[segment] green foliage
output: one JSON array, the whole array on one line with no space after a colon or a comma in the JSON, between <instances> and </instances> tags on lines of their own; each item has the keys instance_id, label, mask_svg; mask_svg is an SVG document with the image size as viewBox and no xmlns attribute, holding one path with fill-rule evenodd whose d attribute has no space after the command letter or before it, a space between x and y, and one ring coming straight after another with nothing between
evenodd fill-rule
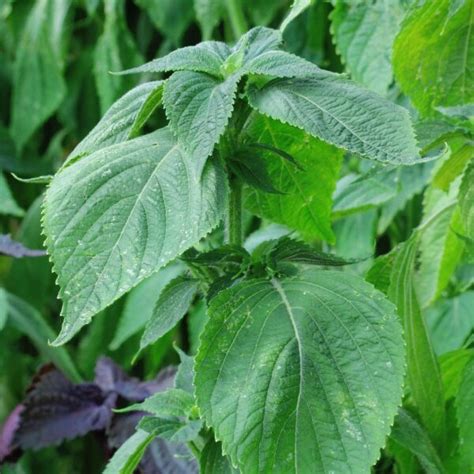
<instances>
[{"instance_id":1,"label":"green foliage","mask_svg":"<svg viewBox=\"0 0 474 474\"><path fill-rule=\"evenodd\" d=\"M333 0L329 2L277 0L5 0L0 7L0 345L0 470L7 472L158 472L219 474L288 473L458 474L473 471L473 409L474 171L473 0ZM28 448L48 446L91 430L99 433L30 453Z\"/></svg>"}]
</instances>

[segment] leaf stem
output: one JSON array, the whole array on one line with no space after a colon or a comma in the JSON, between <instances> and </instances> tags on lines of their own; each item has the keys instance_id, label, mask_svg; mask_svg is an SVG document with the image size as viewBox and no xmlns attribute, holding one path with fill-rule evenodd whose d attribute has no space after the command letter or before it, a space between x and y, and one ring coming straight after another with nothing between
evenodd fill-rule
<instances>
[{"instance_id":1,"label":"leaf stem","mask_svg":"<svg viewBox=\"0 0 474 474\"><path fill-rule=\"evenodd\" d=\"M230 23L235 40L237 40L248 30L248 26L241 5L240 0L225 0L225 4L227 12L229 17Z\"/></svg>"},{"instance_id":2,"label":"leaf stem","mask_svg":"<svg viewBox=\"0 0 474 474\"><path fill-rule=\"evenodd\" d=\"M237 177L231 177L230 182L230 189L228 207L226 229L226 240L228 244L241 246L243 241L242 209L242 183Z\"/></svg>"}]
</instances>

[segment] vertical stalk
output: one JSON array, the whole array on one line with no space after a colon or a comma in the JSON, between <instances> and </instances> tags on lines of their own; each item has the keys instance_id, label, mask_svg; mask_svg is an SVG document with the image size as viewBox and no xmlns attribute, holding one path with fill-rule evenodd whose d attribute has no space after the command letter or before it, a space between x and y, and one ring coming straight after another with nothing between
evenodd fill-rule
<instances>
[{"instance_id":1,"label":"vertical stalk","mask_svg":"<svg viewBox=\"0 0 474 474\"><path fill-rule=\"evenodd\" d=\"M239 39L248 29L248 26L241 7L240 0L225 0L225 4L227 12L229 17L230 23L235 40Z\"/></svg>"},{"instance_id":2,"label":"vertical stalk","mask_svg":"<svg viewBox=\"0 0 474 474\"><path fill-rule=\"evenodd\" d=\"M228 244L241 246L243 241L242 209L242 184L238 178L234 177L230 181L230 189L227 214L226 231L226 240Z\"/></svg>"}]
</instances>

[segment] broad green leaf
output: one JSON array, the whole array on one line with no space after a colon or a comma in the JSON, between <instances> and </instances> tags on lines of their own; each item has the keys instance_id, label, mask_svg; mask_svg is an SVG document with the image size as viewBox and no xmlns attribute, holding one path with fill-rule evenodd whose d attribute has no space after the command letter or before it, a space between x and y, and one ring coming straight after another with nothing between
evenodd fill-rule
<instances>
[{"instance_id":1,"label":"broad green leaf","mask_svg":"<svg viewBox=\"0 0 474 474\"><path fill-rule=\"evenodd\" d=\"M182 147L187 150L194 159L203 165L211 153L227 125L233 110L235 97L240 76L234 75L222 81L203 73L190 71L177 71L169 78L165 85L163 100L170 126Z\"/></svg>"},{"instance_id":2,"label":"broad green leaf","mask_svg":"<svg viewBox=\"0 0 474 474\"><path fill-rule=\"evenodd\" d=\"M41 315L37 310L21 299L11 294L7 294L8 304L8 318L7 323L28 337L41 355L44 361L50 361L73 380L77 381L81 379L71 358L65 348L59 348L51 347L49 343L54 337L54 331L50 328Z\"/></svg>"},{"instance_id":3,"label":"broad green leaf","mask_svg":"<svg viewBox=\"0 0 474 474\"><path fill-rule=\"evenodd\" d=\"M163 336L175 326L184 316L188 310L198 289L198 281L187 277L178 277L170 282L162 291L152 311L151 317L148 321L140 342L140 350L155 342Z\"/></svg>"},{"instance_id":4,"label":"broad green leaf","mask_svg":"<svg viewBox=\"0 0 474 474\"><path fill-rule=\"evenodd\" d=\"M173 388L165 391L156 393L143 401L143 402L134 404L122 409L116 411L120 413L124 413L132 411L144 411L152 414L158 417L189 417L194 406L194 399L193 395L186 391L177 388Z\"/></svg>"},{"instance_id":5,"label":"broad green leaf","mask_svg":"<svg viewBox=\"0 0 474 474\"><path fill-rule=\"evenodd\" d=\"M204 72L214 76L220 77L221 68L227 58L231 53L231 49L225 43L214 41L206 41L193 46L184 47L174 51L163 57L154 60L137 67L123 71L117 74L148 73L153 73L173 71L187 71Z\"/></svg>"},{"instance_id":6,"label":"broad green leaf","mask_svg":"<svg viewBox=\"0 0 474 474\"><path fill-rule=\"evenodd\" d=\"M193 0L134 0L140 7L146 10L155 26L175 45L179 44L183 35L191 22L193 18Z\"/></svg>"},{"instance_id":7,"label":"broad green leaf","mask_svg":"<svg viewBox=\"0 0 474 474\"><path fill-rule=\"evenodd\" d=\"M243 52L242 63L244 65L268 51L277 50L283 42L283 38L280 31L264 27L255 27L250 30L241 37L233 49L233 53L238 53Z\"/></svg>"},{"instance_id":8,"label":"broad green leaf","mask_svg":"<svg viewBox=\"0 0 474 474\"><path fill-rule=\"evenodd\" d=\"M346 0L337 0L335 8L331 14L333 40L342 59L354 80L385 96L393 80L391 60L392 45L399 27L399 23L403 14L403 10L400 0L377 0L373 2L360 2L352 4Z\"/></svg>"},{"instance_id":9,"label":"broad green leaf","mask_svg":"<svg viewBox=\"0 0 474 474\"><path fill-rule=\"evenodd\" d=\"M94 315L205 236L219 222L225 201L226 187L221 170L213 163L209 163L202 174L197 172L196 165L177 143L167 128L151 134L97 151L63 169L55 177L47 191L44 208L44 230L47 236L46 244L54 265L63 302L63 327L54 344L59 345L73 337Z\"/></svg>"},{"instance_id":10,"label":"broad green leaf","mask_svg":"<svg viewBox=\"0 0 474 474\"><path fill-rule=\"evenodd\" d=\"M378 206L388 201L396 195L399 181L399 169L389 168L374 169L361 176L353 175L347 175L338 182L334 196L334 200L333 213L337 216L345 215L372 207Z\"/></svg>"},{"instance_id":11,"label":"broad green leaf","mask_svg":"<svg viewBox=\"0 0 474 474\"><path fill-rule=\"evenodd\" d=\"M127 298L121 315L118 321L114 337L111 342L109 347L112 351L118 349L127 339L143 329L153 314L153 309L161 294L166 285L183 271L183 266L175 262L173 262L152 275L131 290Z\"/></svg>"},{"instance_id":12,"label":"broad green leaf","mask_svg":"<svg viewBox=\"0 0 474 474\"><path fill-rule=\"evenodd\" d=\"M404 328L404 332L407 349L407 374L412 396L421 419L436 447L443 446L445 431L445 413L443 387L437 360L431 345L425 321L419 307L414 285L414 275L415 263L418 247L418 234L414 234L411 238L399 247L393 266L388 294L390 299L395 303Z\"/></svg>"},{"instance_id":13,"label":"broad green leaf","mask_svg":"<svg viewBox=\"0 0 474 474\"><path fill-rule=\"evenodd\" d=\"M435 352L439 355L456 349L460 347L474 329L474 291L468 291L453 298L441 300L427 310L425 315L430 331L432 341Z\"/></svg>"},{"instance_id":14,"label":"broad green leaf","mask_svg":"<svg viewBox=\"0 0 474 474\"><path fill-rule=\"evenodd\" d=\"M126 440L114 454L108 463L102 474L133 474L148 446L153 440L156 434L147 432L142 430L137 430L131 437Z\"/></svg>"},{"instance_id":15,"label":"broad green leaf","mask_svg":"<svg viewBox=\"0 0 474 474\"><path fill-rule=\"evenodd\" d=\"M194 0L194 7L197 19L199 23L204 39L209 40L212 36L214 30L221 20L223 13L223 0Z\"/></svg>"},{"instance_id":16,"label":"broad green leaf","mask_svg":"<svg viewBox=\"0 0 474 474\"><path fill-rule=\"evenodd\" d=\"M397 248L394 249L386 254L379 256L374 260L373 264L367 272L365 276L366 281L372 284L379 290L387 295L390 284L390 279L393 266L394 262L397 252Z\"/></svg>"},{"instance_id":17,"label":"broad green leaf","mask_svg":"<svg viewBox=\"0 0 474 474\"><path fill-rule=\"evenodd\" d=\"M283 32L292 21L298 16L313 3L313 0L294 0L289 13L285 18L280 27L280 30Z\"/></svg>"},{"instance_id":18,"label":"broad green leaf","mask_svg":"<svg viewBox=\"0 0 474 474\"><path fill-rule=\"evenodd\" d=\"M200 470L201 474L238 474L240 471L233 467L228 457L222 454L222 450L221 443L216 442L214 439L210 438L207 442L203 449L199 460L200 462Z\"/></svg>"},{"instance_id":19,"label":"broad green leaf","mask_svg":"<svg viewBox=\"0 0 474 474\"><path fill-rule=\"evenodd\" d=\"M198 436L203 424L201 420L183 420L175 417L163 418L148 416L141 418L138 428L173 443L183 443L195 440Z\"/></svg>"},{"instance_id":20,"label":"broad green leaf","mask_svg":"<svg viewBox=\"0 0 474 474\"><path fill-rule=\"evenodd\" d=\"M138 50L133 38L128 29L124 17L123 6L119 0L105 0L105 16L104 29L102 34L98 40L94 54L94 75L102 113L104 114L116 100L134 85L133 79L129 78L119 77L111 75L109 71L118 71L128 67L134 66L142 62L142 57Z\"/></svg>"},{"instance_id":21,"label":"broad green leaf","mask_svg":"<svg viewBox=\"0 0 474 474\"><path fill-rule=\"evenodd\" d=\"M474 66L474 0L466 0L453 16L448 16L449 8L456 0L423 1L414 6L404 21L394 44L393 64L397 80L404 91L423 115L433 115L437 106L455 106L474 102L474 77L472 73Z\"/></svg>"},{"instance_id":22,"label":"broad green leaf","mask_svg":"<svg viewBox=\"0 0 474 474\"><path fill-rule=\"evenodd\" d=\"M474 239L474 159L471 160L463 176L460 189L459 198L461 217L466 234L469 238Z\"/></svg>"},{"instance_id":23,"label":"broad green leaf","mask_svg":"<svg viewBox=\"0 0 474 474\"><path fill-rule=\"evenodd\" d=\"M407 449L414 454L427 474L441 474L446 473L437 451L433 445L428 435L424 429L418 422L413 415L404 409L400 409L391 432L390 436L392 440Z\"/></svg>"},{"instance_id":24,"label":"broad green leaf","mask_svg":"<svg viewBox=\"0 0 474 474\"><path fill-rule=\"evenodd\" d=\"M259 111L273 118L300 128L311 134L348 151L382 162L396 164L414 164L420 160L410 120L406 110L347 80L333 76L323 78L283 79L272 81L260 89L251 83L248 89L249 104Z\"/></svg>"},{"instance_id":25,"label":"broad green leaf","mask_svg":"<svg viewBox=\"0 0 474 474\"><path fill-rule=\"evenodd\" d=\"M445 390L445 399L448 400L455 397L457 395L462 379L463 372L466 365L474 356L474 349L458 349L440 356L439 361L443 383Z\"/></svg>"},{"instance_id":26,"label":"broad green leaf","mask_svg":"<svg viewBox=\"0 0 474 474\"><path fill-rule=\"evenodd\" d=\"M252 142L267 144L286 151L298 162L300 170L293 164L269 151L261 150L273 185L283 194L269 194L254 189L248 190L245 200L246 207L255 214L297 230L307 239L320 238L330 241L334 241L334 235L331 229L331 215L332 197L339 172L342 156L339 150L312 137L303 131L261 115L251 121L246 131Z\"/></svg>"},{"instance_id":27,"label":"broad green leaf","mask_svg":"<svg viewBox=\"0 0 474 474\"><path fill-rule=\"evenodd\" d=\"M459 432L461 463L461 469L465 472L471 472L474 468L474 452L473 448L474 444L474 393L473 389L474 383L474 357L466 365L464 369L462 381L456 399L456 409Z\"/></svg>"},{"instance_id":28,"label":"broad green leaf","mask_svg":"<svg viewBox=\"0 0 474 474\"><path fill-rule=\"evenodd\" d=\"M0 214L16 216L17 217L21 217L24 215L24 211L16 202L10 190L8 183L3 174L0 171Z\"/></svg>"},{"instance_id":29,"label":"broad green leaf","mask_svg":"<svg viewBox=\"0 0 474 474\"><path fill-rule=\"evenodd\" d=\"M5 290L1 287L0 288L0 331L2 330L5 325L7 320L8 310L8 305L7 294Z\"/></svg>"},{"instance_id":30,"label":"broad green leaf","mask_svg":"<svg viewBox=\"0 0 474 474\"><path fill-rule=\"evenodd\" d=\"M141 84L131 90L115 102L97 124L89 133L75 148L68 158L67 162L80 155L93 152L110 145L123 142L137 135L140 129L153 111L161 102L163 81L155 81Z\"/></svg>"},{"instance_id":31,"label":"broad green leaf","mask_svg":"<svg viewBox=\"0 0 474 474\"><path fill-rule=\"evenodd\" d=\"M179 355L180 361L175 377L174 384L175 388L180 389L186 391L191 394L195 393L193 383L194 373L193 369L194 361L193 357L190 356L177 347L175 345L175 349Z\"/></svg>"},{"instance_id":32,"label":"broad green leaf","mask_svg":"<svg viewBox=\"0 0 474 474\"><path fill-rule=\"evenodd\" d=\"M19 44L14 67L11 130L11 134L20 150L32 135L58 108L66 93L66 86L62 73L63 66L61 50L62 37L62 28L66 24L65 19L70 2L66 0L36 0L26 22Z\"/></svg>"},{"instance_id":33,"label":"broad green leaf","mask_svg":"<svg viewBox=\"0 0 474 474\"><path fill-rule=\"evenodd\" d=\"M198 405L207 423L213 428L216 438L222 442L224 452L247 474L259 473L344 472L367 472L378 457L400 402L402 391L404 356L401 328L393 306L379 292L359 278L345 273L310 269L288 278L267 280L259 279L241 282L214 298L209 309L210 320L205 327L195 365L195 380Z\"/></svg>"}]
</instances>

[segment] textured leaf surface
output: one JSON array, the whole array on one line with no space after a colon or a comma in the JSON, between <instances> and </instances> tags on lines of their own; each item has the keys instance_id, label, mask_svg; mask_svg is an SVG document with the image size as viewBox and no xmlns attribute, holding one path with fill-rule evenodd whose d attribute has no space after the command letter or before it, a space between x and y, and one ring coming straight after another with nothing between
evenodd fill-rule
<instances>
[{"instance_id":1,"label":"textured leaf surface","mask_svg":"<svg viewBox=\"0 0 474 474\"><path fill-rule=\"evenodd\" d=\"M151 344L152 344L174 327L184 316L189 308L198 288L198 281L187 277L180 277L170 282L163 290L153 309L152 314L148 322L140 342L140 350Z\"/></svg>"},{"instance_id":2,"label":"textured leaf surface","mask_svg":"<svg viewBox=\"0 0 474 474\"><path fill-rule=\"evenodd\" d=\"M199 163L203 164L212 151L225 129L232 112L240 75L232 76L223 81L218 80L206 74L190 71L177 71L166 82L163 99L170 126L176 135L179 142Z\"/></svg>"},{"instance_id":3,"label":"textured leaf surface","mask_svg":"<svg viewBox=\"0 0 474 474\"><path fill-rule=\"evenodd\" d=\"M211 439L206 444L200 456L200 470L201 474L237 474L240 472L232 466L230 460L227 456L223 456L221 444Z\"/></svg>"},{"instance_id":4,"label":"textured leaf surface","mask_svg":"<svg viewBox=\"0 0 474 474\"><path fill-rule=\"evenodd\" d=\"M432 115L436 106L455 106L474 102L474 0L466 0L453 16L447 15L453 0L441 0L433 2L425 2L412 8L411 12L403 23L402 28L395 42L393 60L396 77L403 90L423 114Z\"/></svg>"},{"instance_id":5,"label":"textured leaf surface","mask_svg":"<svg viewBox=\"0 0 474 474\"><path fill-rule=\"evenodd\" d=\"M224 451L247 473L348 472L366 472L378 457L401 398L403 374L403 345L400 326L394 308L378 291L358 278L341 272L307 270L291 278L242 282L221 293L213 300L209 309L210 318L204 331L196 361L195 381L198 404L205 419L222 442Z\"/></svg>"},{"instance_id":6,"label":"textured leaf surface","mask_svg":"<svg viewBox=\"0 0 474 474\"><path fill-rule=\"evenodd\" d=\"M377 0L373 2L356 2L352 4L346 0L336 0L336 6L331 15L333 36L337 49L353 78L373 90L383 95L387 93L388 88L393 80L391 61L392 44L398 31L399 24L403 11L399 0Z\"/></svg>"},{"instance_id":7,"label":"textured leaf surface","mask_svg":"<svg viewBox=\"0 0 474 474\"><path fill-rule=\"evenodd\" d=\"M334 237L331 227L331 214L332 198L342 158L342 152L314 138L302 131L264 116L258 116L249 126L247 131L252 141L269 145L286 151L297 161L301 169L271 152L262 150L268 173L275 188L283 194L271 194L252 189L248 191L245 204L248 209L260 216L298 230L307 238L321 238L333 242Z\"/></svg>"},{"instance_id":8,"label":"textured leaf surface","mask_svg":"<svg viewBox=\"0 0 474 474\"><path fill-rule=\"evenodd\" d=\"M139 131L144 122L161 101L161 94L163 81L155 81L141 84L128 92L114 103L98 123L80 143L75 148L67 160L84 153L90 153L111 145L125 141Z\"/></svg>"},{"instance_id":9,"label":"textured leaf surface","mask_svg":"<svg viewBox=\"0 0 474 474\"><path fill-rule=\"evenodd\" d=\"M264 114L302 129L313 135L339 147L371 159L396 164L412 164L420 160L408 113L402 108L347 80L332 76L319 79L284 79L272 81L260 89L251 85L248 90L249 99L252 106Z\"/></svg>"},{"instance_id":10,"label":"textured leaf surface","mask_svg":"<svg viewBox=\"0 0 474 474\"><path fill-rule=\"evenodd\" d=\"M12 215L18 217L23 217L24 213L23 209L18 205L13 196L4 175L0 171L0 214Z\"/></svg>"},{"instance_id":11,"label":"textured leaf surface","mask_svg":"<svg viewBox=\"0 0 474 474\"><path fill-rule=\"evenodd\" d=\"M465 473L474 470L474 451L472 448L474 445L474 413L473 409L474 403L474 393L473 389L474 383L474 357L465 366L462 380L456 400L456 407L460 441L461 469L466 469Z\"/></svg>"},{"instance_id":12,"label":"textured leaf surface","mask_svg":"<svg viewBox=\"0 0 474 474\"><path fill-rule=\"evenodd\" d=\"M132 69L121 72L121 74L153 72L180 71L185 70L189 71L204 72L216 76L220 75L221 68L225 60L231 53L231 49L225 43L213 41L206 41L194 46L184 47L172 52L167 55Z\"/></svg>"},{"instance_id":13,"label":"textured leaf surface","mask_svg":"<svg viewBox=\"0 0 474 474\"><path fill-rule=\"evenodd\" d=\"M161 438L169 441L173 443L184 443L195 440L198 436L203 424L201 420L195 420L189 421L174 417L161 418L152 416L142 418L138 426L139 429L142 429L150 433L154 433Z\"/></svg>"},{"instance_id":14,"label":"textured leaf surface","mask_svg":"<svg viewBox=\"0 0 474 474\"><path fill-rule=\"evenodd\" d=\"M47 235L47 246L57 272L63 306L63 328L55 343L59 344L67 341L96 314L145 278L159 269L202 238L219 222L225 197L225 184L220 170L210 162L202 175L196 171L195 164L176 142L167 128L152 134L100 150L74 163L57 174L47 192L44 210L44 228Z\"/></svg>"}]
</instances>

